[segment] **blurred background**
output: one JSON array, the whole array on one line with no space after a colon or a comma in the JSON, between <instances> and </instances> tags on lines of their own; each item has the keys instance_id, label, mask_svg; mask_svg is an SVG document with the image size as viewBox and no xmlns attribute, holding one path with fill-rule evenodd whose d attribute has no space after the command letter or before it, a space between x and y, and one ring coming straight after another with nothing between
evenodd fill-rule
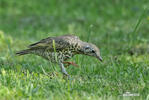
<instances>
[{"instance_id":1,"label":"blurred background","mask_svg":"<svg viewBox=\"0 0 149 100\"><path fill-rule=\"evenodd\" d=\"M88 40L102 47L109 53L111 53L113 48L116 49L128 49L129 41L134 42L145 42L148 37L148 30L149 30L148 26L149 22L148 11L145 11L149 4L147 0L140 0L142 1L134 0L130 1L126 0L111 0L107 1L101 0L93 0L95 1L86 0L82 1L78 0L68 0L70 1L64 0L24 0L25 1L17 0L0 0L0 23L1 38L3 34L7 37L13 38L11 42L20 41L14 44L18 45L21 42L28 42L38 40L50 36L54 36L66 34L74 34L78 36L82 39L88 41ZM115 53L126 53L119 50ZM137 27L138 21L140 21L139 25Z\"/></svg>"},{"instance_id":2,"label":"blurred background","mask_svg":"<svg viewBox=\"0 0 149 100\"><path fill-rule=\"evenodd\" d=\"M40 40L49 36L58 36L66 34L73 34L79 36L81 40L88 41L97 45L101 49L101 53L104 59L104 63L100 63L93 58L87 57L77 56L73 58L81 67L80 69L74 68L68 68L68 72L74 75L82 75L87 76L83 82L87 81L90 82L92 81L100 83L100 87L95 87L98 85L92 85L92 84L80 86L80 83L76 83L76 90L80 90L80 95L83 95L83 93L94 93L96 94L90 97L97 97L104 94L115 95L123 94L126 91L131 91L146 95L147 96L149 87L148 82L149 84L149 67L148 69L149 63L148 61L149 57L149 15L149 9L148 11L149 1L147 0L0 0L0 65L0 69L1 73L6 72L8 79L5 84L3 78L0 85L13 91L12 85L13 87L17 86L15 94L19 95L19 93L26 96L30 95L30 92L22 92L26 90L20 90L21 87L31 86L27 83L21 83L25 86L19 86L17 82L22 82L20 78L15 79L15 73L17 77L23 71L28 72L39 73L44 75L46 74L40 69L44 68L48 72L52 71L47 62L38 57L32 56L16 57L15 54L16 51L26 48L29 44ZM51 86L56 90L52 90L53 95L60 90L55 87L60 85L52 85L52 82L48 85L44 83L39 84L45 86L45 91L41 89L37 90L36 93L41 95L41 97L46 97L49 92L47 91L53 88L49 86ZM66 82L62 84L60 89L67 90L65 87ZM5 90L6 89L1 88L0 97ZM38 80L32 83L34 88L34 84L38 84ZM46 78L41 81L47 82ZM88 76L95 78L91 80ZM32 96L37 94L31 92ZM9 96L6 92L5 97ZM15 82L16 86L14 86L13 82ZM96 75L101 75L97 78ZM66 93L60 92L64 95ZM14 77L12 74L14 71ZM100 76L100 82L98 80ZM75 96L79 94L74 94Z\"/></svg>"}]
</instances>

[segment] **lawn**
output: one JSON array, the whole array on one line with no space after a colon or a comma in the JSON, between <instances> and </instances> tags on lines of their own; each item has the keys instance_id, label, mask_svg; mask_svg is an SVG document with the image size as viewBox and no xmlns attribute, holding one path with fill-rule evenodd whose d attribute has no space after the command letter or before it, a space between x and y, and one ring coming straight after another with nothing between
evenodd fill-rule
<instances>
[{"instance_id":1,"label":"lawn","mask_svg":"<svg viewBox=\"0 0 149 100\"><path fill-rule=\"evenodd\" d=\"M78 100L115 100L117 99L132 100L149 100L149 28L149 0L83 0L85 1L77 0L0 0L0 100L13 100L27 99L42 100L57 100L61 99L65 100L69 100L73 99ZM49 36L59 36L66 34L73 34L79 36L81 40L90 42L96 44L100 49L104 62L99 62L96 58L80 55L76 55L69 61L75 61L80 67L78 68L71 66L66 69L71 76L69 80L63 78L59 66L51 63L37 56L32 55L20 56L16 56L15 52L26 48L30 44L38 41ZM139 96L125 97L122 95L129 91L132 94L139 94ZM56 76L51 73L57 73L57 76Z\"/></svg>"}]
</instances>

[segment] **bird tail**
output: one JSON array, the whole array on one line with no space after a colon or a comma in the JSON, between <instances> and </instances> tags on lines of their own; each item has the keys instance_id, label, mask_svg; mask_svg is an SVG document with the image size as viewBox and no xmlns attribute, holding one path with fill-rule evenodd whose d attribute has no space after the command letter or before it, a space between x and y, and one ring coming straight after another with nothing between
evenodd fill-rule
<instances>
[{"instance_id":1,"label":"bird tail","mask_svg":"<svg viewBox=\"0 0 149 100\"><path fill-rule=\"evenodd\" d=\"M16 55L22 56L20 55L30 54L31 52L31 50L29 49L25 49L27 50L22 50L18 52L16 52Z\"/></svg>"}]
</instances>

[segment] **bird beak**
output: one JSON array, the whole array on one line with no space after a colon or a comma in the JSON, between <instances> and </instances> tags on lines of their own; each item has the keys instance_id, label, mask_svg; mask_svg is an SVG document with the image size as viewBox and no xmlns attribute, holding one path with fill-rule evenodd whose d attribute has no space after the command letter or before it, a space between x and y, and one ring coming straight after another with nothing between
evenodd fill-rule
<instances>
[{"instance_id":1,"label":"bird beak","mask_svg":"<svg viewBox=\"0 0 149 100\"><path fill-rule=\"evenodd\" d=\"M100 56L96 58L102 62L103 61L102 57L101 58Z\"/></svg>"}]
</instances>

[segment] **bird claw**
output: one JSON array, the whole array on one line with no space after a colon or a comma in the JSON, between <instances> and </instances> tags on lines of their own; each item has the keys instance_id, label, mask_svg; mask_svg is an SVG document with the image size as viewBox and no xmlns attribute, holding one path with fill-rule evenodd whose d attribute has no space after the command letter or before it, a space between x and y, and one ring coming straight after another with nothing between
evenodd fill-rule
<instances>
[{"instance_id":1,"label":"bird claw","mask_svg":"<svg viewBox=\"0 0 149 100\"><path fill-rule=\"evenodd\" d=\"M69 67L67 66L72 65L76 67L79 67L76 63L72 62L63 62L65 65L65 67Z\"/></svg>"},{"instance_id":2,"label":"bird claw","mask_svg":"<svg viewBox=\"0 0 149 100\"><path fill-rule=\"evenodd\" d=\"M70 75L69 74L65 74L64 72L63 77L65 79L70 79Z\"/></svg>"}]
</instances>

